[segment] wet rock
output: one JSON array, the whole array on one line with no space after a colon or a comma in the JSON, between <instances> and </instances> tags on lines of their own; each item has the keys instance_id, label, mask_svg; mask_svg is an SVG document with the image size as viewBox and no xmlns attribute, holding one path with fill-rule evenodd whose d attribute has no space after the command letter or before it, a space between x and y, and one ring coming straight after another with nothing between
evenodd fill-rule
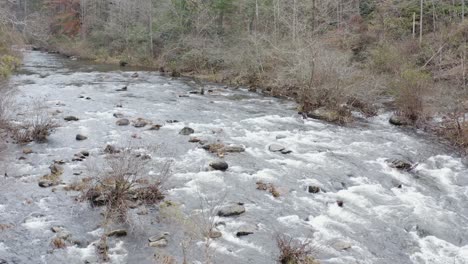
<instances>
[{"instance_id":1,"label":"wet rock","mask_svg":"<svg viewBox=\"0 0 468 264\"><path fill-rule=\"evenodd\" d=\"M188 95L178 95L178 97L182 98L186 98L190 96Z\"/></svg>"},{"instance_id":2,"label":"wet rock","mask_svg":"<svg viewBox=\"0 0 468 264\"><path fill-rule=\"evenodd\" d=\"M386 161L389 162L389 167L395 168L400 170L404 170L408 171L412 169L413 167L413 166L410 162L402 160L394 159L396 160Z\"/></svg>"},{"instance_id":3,"label":"wet rock","mask_svg":"<svg viewBox=\"0 0 468 264\"><path fill-rule=\"evenodd\" d=\"M55 163L53 164L49 167L49 168L52 174L57 175L61 175L64 171L63 167Z\"/></svg>"},{"instance_id":4,"label":"wet rock","mask_svg":"<svg viewBox=\"0 0 468 264\"><path fill-rule=\"evenodd\" d=\"M191 137L189 140L190 143L197 143L201 141L199 138L195 137Z\"/></svg>"},{"instance_id":5,"label":"wet rock","mask_svg":"<svg viewBox=\"0 0 468 264\"><path fill-rule=\"evenodd\" d=\"M88 100L91 100L91 97L87 97L84 99Z\"/></svg>"},{"instance_id":6,"label":"wet rock","mask_svg":"<svg viewBox=\"0 0 468 264\"><path fill-rule=\"evenodd\" d=\"M391 116L389 120L389 123L396 126L404 126L411 125L412 122L408 119L402 116L400 116L395 114Z\"/></svg>"},{"instance_id":7,"label":"wet rock","mask_svg":"<svg viewBox=\"0 0 468 264\"><path fill-rule=\"evenodd\" d=\"M127 236L127 231L124 229L115 229L117 230L113 230L107 233L106 235L110 237L113 236L119 237L126 236Z\"/></svg>"},{"instance_id":8,"label":"wet rock","mask_svg":"<svg viewBox=\"0 0 468 264\"><path fill-rule=\"evenodd\" d=\"M90 155L89 151L84 150L80 152L80 154L86 157L88 157Z\"/></svg>"},{"instance_id":9,"label":"wet rock","mask_svg":"<svg viewBox=\"0 0 468 264\"><path fill-rule=\"evenodd\" d=\"M337 200L336 202L339 207L343 207L344 203L342 200Z\"/></svg>"},{"instance_id":10,"label":"wet rock","mask_svg":"<svg viewBox=\"0 0 468 264\"><path fill-rule=\"evenodd\" d=\"M184 127L179 133L179 134L184 135L189 135L195 133L194 129L193 129L189 127Z\"/></svg>"},{"instance_id":11,"label":"wet rock","mask_svg":"<svg viewBox=\"0 0 468 264\"><path fill-rule=\"evenodd\" d=\"M139 74L137 73L135 73L130 76L133 78L138 78L139 76Z\"/></svg>"},{"instance_id":12,"label":"wet rock","mask_svg":"<svg viewBox=\"0 0 468 264\"><path fill-rule=\"evenodd\" d=\"M227 170L229 166L228 165L225 161L214 161L209 164L209 166L215 170L224 171L226 171Z\"/></svg>"},{"instance_id":13,"label":"wet rock","mask_svg":"<svg viewBox=\"0 0 468 264\"><path fill-rule=\"evenodd\" d=\"M352 247L351 243L343 241L338 241L333 244L333 248L335 248L337 250L347 250L351 248Z\"/></svg>"},{"instance_id":14,"label":"wet rock","mask_svg":"<svg viewBox=\"0 0 468 264\"><path fill-rule=\"evenodd\" d=\"M153 125L148 129L154 131L161 130L159 129L163 126L162 125L156 124L154 125Z\"/></svg>"},{"instance_id":15,"label":"wet rock","mask_svg":"<svg viewBox=\"0 0 468 264\"><path fill-rule=\"evenodd\" d=\"M122 91L127 91L128 87L126 86L123 87L119 89L117 89L115 90L119 92Z\"/></svg>"},{"instance_id":16,"label":"wet rock","mask_svg":"<svg viewBox=\"0 0 468 264\"><path fill-rule=\"evenodd\" d=\"M248 225L244 225L240 227L238 231L236 232L236 236L238 237L242 236L246 236L252 234L257 230L257 226L249 224Z\"/></svg>"},{"instance_id":17,"label":"wet rock","mask_svg":"<svg viewBox=\"0 0 468 264\"><path fill-rule=\"evenodd\" d=\"M169 124L173 123L177 123L180 121L176 120L166 120L166 123L171 123Z\"/></svg>"},{"instance_id":18,"label":"wet rock","mask_svg":"<svg viewBox=\"0 0 468 264\"><path fill-rule=\"evenodd\" d=\"M315 186L308 186L308 192L311 193L319 193L321 189L319 188L321 187Z\"/></svg>"},{"instance_id":19,"label":"wet rock","mask_svg":"<svg viewBox=\"0 0 468 264\"><path fill-rule=\"evenodd\" d=\"M131 123L130 122L129 120L124 118L125 119L120 119L116 121L116 125L121 126L127 126Z\"/></svg>"},{"instance_id":20,"label":"wet rock","mask_svg":"<svg viewBox=\"0 0 468 264\"><path fill-rule=\"evenodd\" d=\"M245 207L242 205L238 204L235 204L231 205L225 206L220 209L217 214L219 216L229 217L230 216L235 216L243 214L245 211Z\"/></svg>"},{"instance_id":21,"label":"wet rock","mask_svg":"<svg viewBox=\"0 0 468 264\"><path fill-rule=\"evenodd\" d=\"M149 241L149 246L152 247L166 247L168 244L168 236L171 235L167 232L164 232L164 233L153 236L148 239Z\"/></svg>"},{"instance_id":22,"label":"wet rock","mask_svg":"<svg viewBox=\"0 0 468 264\"><path fill-rule=\"evenodd\" d=\"M66 121L79 121L79 118L78 118L74 116L68 116L63 119Z\"/></svg>"},{"instance_id":23,"label":"wet rock","mask_svg":"<svg viewBox=\"0 0 468 264\"><path fill-rule=\"evenodd\" d=\"M222 237L222 233L218 230L214 229L210 231L208 235L209 237L213 239L217 238Z\"/></svg>"},{"instance_id":24,"label":"wet rock","mask_svg":"<svg viewBox=\"0 0 468 264\"><path fill-rule=\"evenodd\" d=\"M112 154L120 153L120 149L119 151L115 146L111 145L107 145L104 150L105 153Z\"/></svg>"},{"instance_id":25,"label":"wet rock","mask_svg":"<svg viewBox=\"0 0 468 264\"><path fill-rule=\"evenodd\" d=\"M113 116L116 118L123 118L124 116L124 114L117 112L118 113L114 113Z\"/></svg>"},{"instance_id":26,"label":"wet rock","mask_svg":"<svg viewBox=\"0 0 468 264\"><path fill-rule=\"evenodd\" d=\"M53 226L52 228L51 226L51 231L55 233L59 233L60 232L65 231L65 228L60 226Z\"/></svg>"},{"instance_id":27,"label":"wet rock","mask_svg":"<svg viewBox=\"0 0 468 264\"><path fill-rule=\"evenodd\" d=\"M292 153L292 150L285 149L280 151L282 154L288 154Z\"/></svg>"},{"instance_id":28,"label":"wet rock","mask_svg":"<svg viewBox=\"0 0 468 264\"><path fill-rule=\"evenodd\" d=\"M24 148L22 152L24 152L22 153L27 155L33 153L33 150L30 148Z\"/></svg>"},{"instance_id":29,"label":"wet rock","mask_svg":"<svg viewBox=\"0 0 468 264\"><path fill-rule=\"evenodd\" d=\"M223 151L225 152L238 153L246 151L244 150L246 149L242 146L227 146L223 148Z\"/></svg>"},{"instance_id":30,"label":"wet rock","mask_svg":"<svg viewBox=\"0 0 468 264\"><path fill-rule=\"evenodd\" d=\"M285 150L285 147L281 145L277 144L271 144L269 147L269 151L274 152L280 152Z\"/></svg>"},{"instance_id":31,"label":"wet rock","mask_svg":"<svg viewBox=\"0 0 468 264\"><path fill-rule=\"evenodd\" d=\"M46 188L58 185L58 183L54 181L47 179L41 179L38 183L39 186L43 188Z\"/></svg>"},{"instance_id":32,"label":"wet rock","mask_svg":"<svg viewBox=\"0 0 468 264\"><path fill-rule=\"evenodd\" d=\"M148 121L141 118L137 118L139 119L135 120L133 126L137 128L141 128L146 126L146 124L147 126L149 122Z\"/></svg>"},{"instance_id":33,"label":"wet rock","mask_svg":"<svg viewBox=\"0 0 468 264\"><path fill-rule=\"evenodd\" d=\"M335 122L339 121L340 117L340 114L335 110L331 110L324 107L321 107L319 108L307 113L307 117L325 121L330 122Z\"/></svg>"},{"instance_id":34,"label":"wet rock","mask_svg":"<svg viewBox=\"0 0 468 264\"><path fill-rule=\"evenodd\" d=\"M88 139L86 138L88 137L81 134L77 134L76 136L76 140L81 141Z\"/></svg>"},{"instance_id":35,"label":"wet rock","mask_svg":"<svg viewBox=\"0 0 468 264\"><path fill-rule=\"evenodd\" d=\"M19 160L26 160L26 157L22 156L17 159Z\"/></svg>"}]
</instances>

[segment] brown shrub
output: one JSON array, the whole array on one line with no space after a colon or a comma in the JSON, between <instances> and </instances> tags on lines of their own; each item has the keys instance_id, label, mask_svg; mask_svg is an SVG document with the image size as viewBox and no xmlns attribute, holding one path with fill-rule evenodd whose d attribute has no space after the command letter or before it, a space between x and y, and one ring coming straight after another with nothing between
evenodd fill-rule
<instances>
[{"instance_id":1,"label":"brown shrub","mask_svg":"<svg viewBox=\"0 0 468 264\"><path fill-rule=\"evenodd\" d=\"M142 155L136 149L130 148L126 148L115 154L109 154L105 159L102 167L90 172L96 175L92 181L87 181L83 188L83 199L88 200L92 206L106 205L106 218L112 220L125 221L130 204L139 201L148 204L156 204L164 198L164 185L170 175L170 162L166 162L159 167L160 170L158 175L154 177L149 177L149 164L151 160Z\"/></svg>"},{"instance_id":2,"label":"brown shrub","mask_svg":"<svg viewBox=\"0 0 468 264\"><path fill-rule=\"evenodd\" d=\"M276 240L277 246L280 252L280 254L278 258L278 262L282 264L320 264L312 255L313 251L310 245L310 241L301 241L292 238L285 235L277 235Z\"/></svg>"},{"instance_id":3,"label":"brown shrub","mask_svg":"<svg viewBox=\"0 0 468 264\"><path fill-rule=\"evenodd\" d=\"M62 238L56 237L52 239L51 244L54 249L62 249L67 247L66 243Z\"/></svg>"}]
</instances>

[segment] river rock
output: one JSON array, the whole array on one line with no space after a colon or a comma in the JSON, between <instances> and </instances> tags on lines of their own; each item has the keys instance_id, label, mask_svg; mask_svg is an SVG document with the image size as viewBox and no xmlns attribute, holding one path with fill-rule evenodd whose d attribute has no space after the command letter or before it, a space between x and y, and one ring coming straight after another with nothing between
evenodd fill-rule
<instances>
[{"instance_id":1,"label":"river rock","mask_svg":"<svg viewBox=\"0 0 468 264\"><path fill-rule=\"evenodd\" d=\"M286 136L284 135L277 135L276 138L277 140L286 138Z\"/></svg>"},{"instance_id":2,"label":"river rock","mask_svg":"<svg viewBox=\"0 0 468 264\"><path fill-rule=\"evenodd\" d=\"M64 171L63 167L55 163L53 164L49 167L49 168L52 174L57 175L61 175Z\"/></svg>"},{"instance_id":3,"label":"river rock","mask_svg":"<svg viewBox=\"0 0 468 264\"><path fill-rule=\"evenodd\" d=\"M197 143L201 141L199 138L195 137L190 137L189 142L192 143Z\"/></svg>"},{"instance_id":4,"label":"river rock","mask_svg":"<svg viewBox=\"0 0 468 264\"><path fill-rule=\"evenodd\" d=\"M308 192L311 193L319 193L320 191L320 187L316 186L308 186Z\"/></svg>"},{"instance_id":5,"label":"river rock","mask_svg":"<svg viewBox=\"0 0 468 264\"><path fill-rule=\"evenodd\" d=\"M410 123L412 122L408 119L402 116L394 114L394 115L391 116L389 120L389 123L396 126L404 126L412 124Z\"/></svg>"},{"instance_id":6,"label":"river rock","mask_svg":"<svg viewBox=\"0 0 468 264\"><path fill-rule=\"evenodd\" d=\"M224 152L238 153L246 151L244 150L246 149L242 146L225 146L223 149Z\"/></svg>"},{"instance_id":7,"label":"river rock","mask_svg":"<svg viewBox=\"0 0 468 264\"><path fill-rule=\"evenodd\" d=\"M209 164L210 167L214 169L214 170L225 171L227 170L229 166L228 166L227 162L223 161L214 161Z\"/></svg>"},{"instance_id":8,"label":"river rock","mask_svg":"<svg viewBox=\"0 0 468 264\"><path fill-rule=\"evenodd\" d=\"M130 76L133 78L138 78L139 76L139 74L137 73L135 73Z\"/></svg>"},{"instance_id":9,"label":"river rock","mask_svg":"<svg viewBox=\"0 0 468 264\"><path fill-rule=\"evenodd\" d=\"M148 129L154 131L159 130L161 130L159 129L163 126L162 125L156 124L154 125L153 125Z\"/></svg>"},{"instance_id":10,"label":"river rock","mask_svg":"<svg viewBox=\"0 0 468 264\"><path fill-rule=\"evenodd\" d=\"M81 141L88 139L86 138L88 137L81 134L77 134L76 136L76 140Z\"/></svg>"},{"instance_id":11,"label":"river rock","mask_svg":"<svg viewBox=\"0 0 468 264\"><path fill-rule=\"evenodd\" d=\"M139 119L135 120L133 126L137 128L141 128L146 126L149 122L148 121L141 118L137 118Z\"/></svg>"},{"instance_id":12,"label":"river rock","mask_svg":"<svg viewBox=\"0 0 468 264\"><path fill-rule=\"evenodd\" d=\"M123 91L127 91L127 86L125 86L119 89L116 89L116 91L120 91L118 92Z\"/></svg>"},{"instance_id":13,"label":"river rock","mask_svg":"<svg viewBox=\"0 0 468 264\"><path fill-rule=\"evenodd\" d=\"M389 162L389 167L395 168L401 170L411 170L411 169L413 166L410 162L402 160L394 159L396 160L386 161Z\"/></svg>"},{"instance_id":14,"label":"river rock","mask_svg":"<svg viewBox=\"0 0 468 264\"><path fill-rule=\"evenodd\" d=\"M166 247L168 244L168 240L165 238L162 239L154 242L150 242L149 245L151 247Z\"/></svg>"},{"instance_id":15,"label":"river rock","mask_svg":"<svg viewBox=\"0 0 468 264\"><path fill-rule=\"evenodd\" d=\"M58 183L54 181L46 179L41 179L38 183L39 186L43 188L46 188L58 185Z\"/></svg>"},{"instance_id":16,"label":"river rock","mask_svg":"<svg viewBox=\"0 0 468 264\"><path fill-rule=\"evenodd\" d=\"M149 239L148 237L149 242L154 242L158 241L162 239L166 239L170 234L169 232L163 232L163 233L152 236Z\"/></svg>"},{"instance_id":17,"label":"river rock","mask_svg":"<svg viewBox=\"0 0 468 264\"><path fill-rule=\"evenodd\" d=\"M120 150L118 150L115 146L111 145L109 145L109 144L105 147L104 152L110 154L115 154L120 152Z\"/></svg>"},{"instance_id":18,"label":"river rock","mask_svg":"<svg viewBox=\"0 0 468 264\"><path fill-rule=\"evenodd\" d=\"M124 118L125 119L120 119L116 121L116 125L121 126L127 126L131 123L130 122L129 120Z\"/></svg>"},{"instance_id":19,"label":"river rock","mask_svg":"<svg viewBox=\"0 0 468 264\"><path fill-rule=\"evenodd\" d=\"M277 144L271 144L269 147L269 151L274 152L280 152L285 150L285 147L281 145Z\"/></svg>"},{"instance_id":20,"label":"river rock","mask_svg":"<svg viewBox=\"0 0 468 264\"><path fill-rule=\"evenodd\" d=\"M179 134L184 135L189 135L195 133L194 129L193 129L189 127L184 127L179 133Z\"/></svg>"},{"instance_id":21,"label":"river rock","mask_svg":"<svg viewBox=\"0 0 468 264\"><path fill-rule=\"evenodd\" d=\"M324 107L321 107L307 113L307 117L308 117L325 121L330 122L335 122L339 120L340 118L340 114L335 110L331 110Z\"/></svg>"},{"instance_id":22,"label":"river rock","mask_svg":"<svg viewBox=\"0 0 468 264\"><path fill-rule=\"evenodd\" d=\"M30 148L24 148L23 150L23 154L27 154L26 155L33 153L33 150Z\"/></svg>"},{"instance_id":23,"label":"river rock","mask_svg":"<svg viewBox=\"0 0 468 264\"><path fill-rule=\"evenodd\" d=\"M240 215L244 213L245 211L245 207L242 205L238 204L234 204L232 205L228 205L223 207L218 211L217 215L226 217Z\"/></svg>"},{"instance_id":24,"label":"river rock","mask_svg":"<svg viewBox=\"0 0 468 264\"><path fill-rule=\"evenodd\" d=\"M124 116L124 114L117 112L118 113L114 113L113 116L116 118L123 118Z\"/></svg>"},{"instance_id":25,"label":"river rock","mask_svg":"<svg viewBox=\"0 0 468 264\"><path fill-rule=\"evenodd\" d=\"M79 121L79 118L78 118L74 116L68 116L63 119L66 121Z\"/></svg>"},{"instance_id":26,"label":"river rock","mask_svg":"<svg viewBox=\"0 0 468 264\"><path fill-rule=\"evenodd\" d=\"M110 237L110 236L114 236L118 237L127 236L127 231L124 229L115 229L117 230L113 230L107 233L106 235Z\"/></svg>"},{"instance_id":27,"label":"river rock","mask_svg":"<svg viewBox=\"0 0 468 264\"><path fill-rule=\"evenodd\" d=\"M238 231L236 232L236 236L238 237L242 236L246 236L252 234L257 230L257 226L251 224L247 224L240 227Z\"/></svg>"},{"instance_id":28,"label":"river rock","mask_svg":"<svg viewBox=\"0 0 468 264\"><path fill-rule=\"evenodd\" d=\"M222 236L222 233L218 230L214 229L210 231L208 235L209 237L213 239L218 238Z\"/></svg>"},{"instance_id":29,"label":"river rock","mask_svg":"<svg viewBox=\"0 0 468 264\"><path fill-rule=\"evenodd\" d=\"M81 155L87 157L90 155L89 151L84 150L80 152Z\"/></svg>"}]
</instances>

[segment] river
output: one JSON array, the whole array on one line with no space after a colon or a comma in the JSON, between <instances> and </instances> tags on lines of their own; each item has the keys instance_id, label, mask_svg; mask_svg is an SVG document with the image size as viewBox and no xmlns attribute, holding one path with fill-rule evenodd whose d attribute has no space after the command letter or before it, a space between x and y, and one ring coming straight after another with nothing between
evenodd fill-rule
<instances>
[{"instance_id":1,"label":"river","mask_svg":"<svg viewBox=\"0 0 468 264\"><path fill-rule=\"evenodd\" d=\"M15 98L23 112L40 100L61 124L45 144L31 143L27 145L34 152L25 156L22 151L25 146L10 144L0 161L0 223L10 226L0 233L0 263L98 263L94 245L103 233L101 211L77 200L79 193L63 190L63 185L52 188L38 187L38 179L49 172L48 166L55 160L64 160L63 184L69 184L85 176L95 160L102 157L106 144L149 146L154 160L172 160L172 175L168 182L166 200L173 202L187 216L204 208L241 202L247 211L239 216L215 218L222 236L212 240L209 249L213 263L248 263L263 264L274 263L279 255L275 240L276 234L287 234L293 238L311 241L315 258L324 264L374 263L379 264L464 264L468 263L468 168L454 150L426 134L392 126L388 122L389 112L344 127L300 117L293 102L264 96L241 88L237 89L204 83L205 95L189 93L199 90L199 85L188 79L173 79L151 71L97 64L34 51L25 51L22 70L11 79L10 84L18 89ZM164 250L180 262L182 258L181 242L187 232L173 221L161 219L158 207L149 207L149 214L141 215L132 208L129 220L124 226L129 232L126 237L108 238L111 263L159 263L152 258L156 249L148 246L148 237L161 232L169 232L168 245ZM208 163L221 158L188 141L190 137L178 134L184 126L195 130L194 136L204 140L245 146L245 152L226 154L223 159L230 165L226 172L209 170ZM52 226L63 226L81 243L62 249L51 248ZM116 126L115 112L123 113L129 119L143 118L164 126L157 132L131 126ZM205 243L192 240L187 254L190 263L204 263ZM418 165L410 172L389 167L388 159L406 159ZM273 184L280 195L276 199L267 191L257 190L257 181ZM245 224L256 227L253 234L239 237L235 233ZM74 154L83 150L90 151L90 156L83 161L71 161ZM269 151L271 144L278 144L293 152L286 154ZM63 118L70 115L78 117L79 121L66 123ZM308 186L320 186L320 193L308 193ZM75 139L77 132L86 135L88 139L80 142ZM115 91L127 85L128 91ZM138 71L137 79L131 76Z\"/></svg>"}]
</instances>

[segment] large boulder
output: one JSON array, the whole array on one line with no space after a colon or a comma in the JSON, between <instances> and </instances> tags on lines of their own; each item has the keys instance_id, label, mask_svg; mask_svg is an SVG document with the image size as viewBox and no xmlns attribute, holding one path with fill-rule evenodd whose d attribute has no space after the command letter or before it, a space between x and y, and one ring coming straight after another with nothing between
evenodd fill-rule
<instances>
[{"instance_id":1,"label":"large boulder","mask_svg":"<svg viewBox=\"0 0 468 264\"><path fill-rule=\"evenodd\" d=\"M307 117L325 121L330 122L336 122L340 120L340 116L339 112L335 110L331 110L324 107L321 107L307 113Z\"/></svg>"},{"instance_id":2,"label":"large boulder","mask_svg":"<svg viewBox=\"0 0 468 264\"><path fill-rule=\"evenodd\" d=\"M237 204L231 204L233 205L228 205L221 208L219 210L217 214L219 216L229 217L230 216L235 216L243 214L245 212L245 208L243 205Z\"/></svg>"}]
</instances>

